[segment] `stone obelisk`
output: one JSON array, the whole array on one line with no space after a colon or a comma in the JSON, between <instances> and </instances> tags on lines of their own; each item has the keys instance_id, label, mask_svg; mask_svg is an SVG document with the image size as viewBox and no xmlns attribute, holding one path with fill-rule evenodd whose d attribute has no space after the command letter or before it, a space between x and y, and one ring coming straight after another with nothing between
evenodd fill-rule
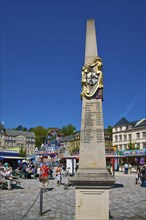
<instances>
[{"instance_id":1,"label":"stone obelisk","mask_svg":"<svg viewBox=\"0 0 146 220\"><path fill-rule=\"evenodd\" d=\"M102 63L102 59L98 55L96 39L95 23L93 19L89 19L91 20L87 20L86 35L85 59L85 63L82 69L82 91L81 95L82 101L82 117L81 124L80 147L79 164L79 168L76 175L70 179L71 183L76 186L76 220L109 220L109 188L114 185L115 180L109 173L106 168L105 147L104 134L103 111L102 107L103 95L103 84Z\"/></svg>"}]
</instances>

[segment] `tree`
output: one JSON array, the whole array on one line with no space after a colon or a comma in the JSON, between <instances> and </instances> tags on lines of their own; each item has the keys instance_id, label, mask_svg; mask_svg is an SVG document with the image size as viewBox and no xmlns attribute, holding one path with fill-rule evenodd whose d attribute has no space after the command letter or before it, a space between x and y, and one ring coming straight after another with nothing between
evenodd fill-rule
<instances>
[{"instance_id":1,"label":"tree","mask_svg":"<svg viewBox=\"0 0 146 220\"><path fill-rule=\"evenodd\" d=\"M21 147L19 150L20 157L26 157L26 149L25 149Z\"/></svg>"},{"instance_id":2,"label":"tree","mask_svg":"<svg viewBox=\"0 0 146 220\"><path fill-rule=\"evenodd\" d=\"M135 148L135 143L129 142L128 145L128 150L134 150Z\"/></svg>"},{"instance_id":3,"label":"tree","mask_svg":"<svg viewBox=\"0 0 146 220\"><path fill-rule=\"evenodd\" d=\"M34 132L36 139L36 147L38 147L38 149L39 149L41 145L45 143L46 138L48 130L45 128L41 126L38 126L34 128L30 128L32 129L29 131Z\"/></svg>"},{"instance_id":4,"label":"tree","mask_svg":"<svg viewBox=\"0 0 146 220\"><path fill-rule=\"evenodd\" d=\"M76 127L70 124L69 125L62 127L61 132L65 135L63 136L68 136L74 134L75 130L76 132Z\"/></svg>"},{"instance_id":5,"label":"tree","mask_svg":"<svg viewBox=\"0 0 146 220\"><path fill-rule=\"evenodd\" d=\"M112 138L112 126L109 125L106 130L107 130L107 131L110 135Z\"/></svg>"},{"instance_id":6,"label":"tree","mask_svg":"<svg viewBox=\"0 0 146 220\"><path fill-rule=\"evenodd\" d=\"M22 126L23 125L19 125L16 129L15 127L15 130L23 131L27 131L27 128Z\"/></svg>"}]
</instances>

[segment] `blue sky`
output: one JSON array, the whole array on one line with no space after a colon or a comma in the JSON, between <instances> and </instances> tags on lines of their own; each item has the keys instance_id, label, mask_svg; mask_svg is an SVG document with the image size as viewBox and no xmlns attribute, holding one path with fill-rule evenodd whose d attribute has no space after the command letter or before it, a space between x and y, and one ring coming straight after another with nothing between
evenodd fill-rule
<instances>
[{"instance_id":1,"label":"blue sky","mask_svg":"<svg viewBox=\"0 0 146 220\"><path fill-rule=\"evenodd\" d=\"M145 18L146 12L145 1L140 0L118 1L94 1L90 0L66 1L6 1L1 1L1 92L0 121L4 121L6 128L13 128L20 125L29 128L41 125L45 127L56 127L61 128L71 123L80 131L82 102L80 98L81 88L81 69L84 64L86 24L87 19L95 19L98 50L98 55L103 59L104 89L103 114L104 118L104 127L116 124L122 117L126 117L130 121L141 119L146 117L145 99L146 73L145 69L146 53L146 28Z\"/></svg>"}]
</instances>

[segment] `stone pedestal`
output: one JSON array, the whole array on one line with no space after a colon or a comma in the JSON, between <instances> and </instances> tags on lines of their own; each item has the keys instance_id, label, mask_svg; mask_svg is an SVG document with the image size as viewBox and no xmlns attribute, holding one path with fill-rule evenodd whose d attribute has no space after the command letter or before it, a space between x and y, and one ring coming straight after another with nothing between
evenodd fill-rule
<instances>
[{"instance_id":1,"label":"stone pedestal","mask_svg":"<svg viewBox=\"0 0 146 220\"><path fill-rule=\"evenodd\" d=\"M105 189L88 188L78 188L77 186L76 191L76 220L109 220L109 190Z\"/></svg>"}]
</instances>

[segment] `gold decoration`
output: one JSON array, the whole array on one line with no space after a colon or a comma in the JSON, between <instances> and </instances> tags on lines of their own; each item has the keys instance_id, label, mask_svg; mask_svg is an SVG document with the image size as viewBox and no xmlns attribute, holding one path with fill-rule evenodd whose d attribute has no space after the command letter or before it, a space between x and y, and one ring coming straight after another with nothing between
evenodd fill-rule
<instances>
[{"instance_id":1,"label":"gold decoration","mask_svg":"<svg viewBox=\"0 0 146 220\"><path fill-rule=\"evenodd\" d=\"M82 78L81 82L82 84L82 88L81 99L83 96L87 98L92 98L94 96L98 89L102 89L103 87L103 82L102 65L102 59L100 57L96 57L93 63L89 64L85 64L82 69Z\"/></svg>"}]
</instances>

